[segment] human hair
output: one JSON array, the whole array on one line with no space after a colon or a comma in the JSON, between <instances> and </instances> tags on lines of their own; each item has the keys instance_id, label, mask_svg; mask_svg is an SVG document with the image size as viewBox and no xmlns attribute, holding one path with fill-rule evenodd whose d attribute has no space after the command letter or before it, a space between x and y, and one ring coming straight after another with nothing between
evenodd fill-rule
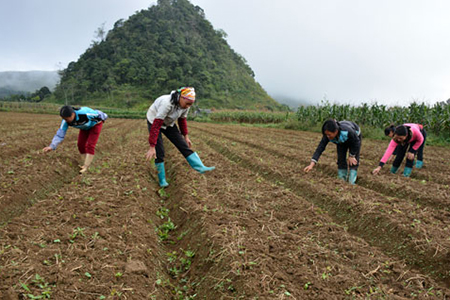
<instances>
[{"instance_id":1,"label":"human hair","mask_svg":"<svg viewBox=\"0 0 450 300\"><path fill-rule=\"evenodd\" d=\"M390 126L385 128L385 131L384 129L385 136L389 136L389 135L391 132L394 133L396 128L395 125L391 124Z\"/></svg>"},{"instance_id":2,"label":"human hair","mask_svg":"<svg viewBox=\"0 0 450 300\"><path fill-rule=\"evenodd\" d=\"M67 106L63 106L60 110L60 116L63 118L67 117L71 117L72 115L75 111L75 109L71 106L65 105Z\"/></svg>"},{"instance_id":3,"label":"human hair","mask_svg":"<svg viewBox=\"0 0 450 300\"><path fill-rule=\"evenodd\" d=\"M398 136L406 136L405 142L409 142L410 138L411 140L412 134L409 126L401 125L396 127L394 134Z\"/></svg>"},{"instance_id":4,"label":"human hair","mask_svg":"<svg viewBox=\"0 0 450 300\"><path fill-rule=\"evenodd\" d=\"M400 125L395 128L394 134L400 136L407 136L408 134L408 127L403 125Z\"/></svg>"},{"instance_id":5,"label":"human hair","mask_svg":"<svg viewBox=\"0 0 450 300\"><path fill-rule=\"evenodd\" d=\"M171 101L170 99L171 104L176 105L174 106L179 106L180 91L176 91L171 94Z\"/></svg>"},{"instance_id":6,"label":"human hair","mask_svg":"<svg viewBox=\"0 0 450 300\"><path fill-rule=\"evenodd\" d=\"M322 134L325 135L325 131L334 132L338 130L339 128L338 122L337 121L333 119L328 119L330 120L325 121L322 127Z\"/></svg>"}]
</instances>

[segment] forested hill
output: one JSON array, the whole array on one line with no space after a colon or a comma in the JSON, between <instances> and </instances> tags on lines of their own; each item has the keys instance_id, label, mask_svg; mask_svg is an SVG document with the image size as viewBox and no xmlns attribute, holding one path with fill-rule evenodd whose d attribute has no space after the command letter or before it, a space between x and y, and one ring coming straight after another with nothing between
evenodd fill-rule
<instances>
[{"instance_id":1,"label":"forested hill","mask_svg":"<svg viewBox=\"0 0 450 300\"><path fill-rule=\"evenodd\" d=\"M120 19L109 32L103 33L100 27L97 32L98 40L75 62L71 62L63 72L61 82L55 92L55 98L61 101L68 99L69 103L126 107L142 107L149 104L157 97L181 86L194 86L197 92L198 106L205 108L258 108L281 109L282 105L273 100L254 79L254 73L243 57L230 48L226 40L226 34L221 30L215 30L209 21L205 19L204 11L200 7L192 5L188 0L159 0L157 4L135 14L125 21Z\"/></svg>"}]
</instances>

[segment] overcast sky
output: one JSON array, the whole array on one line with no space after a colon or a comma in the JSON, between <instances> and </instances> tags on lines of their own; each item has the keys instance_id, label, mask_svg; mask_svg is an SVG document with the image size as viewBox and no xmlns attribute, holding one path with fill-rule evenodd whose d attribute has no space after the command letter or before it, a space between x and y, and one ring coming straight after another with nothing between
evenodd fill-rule
<instances>
[{"instance_id":1,"label":"overcast sky","mask_svg":"<svg viewBox=\"0 0 450 300\"><path fill-rule=\"evenodd\" d=\"M387 104L407 104L414 100L432 103L450 98L450 0L384 0L372 1L350 0L191 0L192 3L203 8L207 18L216 29L223 29L228 35L227 41L233 49L244 57L255 72L257 81L276 99L287 98L317 103L325 98L332 102L348 103L375 102ZM55 70L77 59L94 40L95 32L103 23L108 31L118 19L126 19L135 12L149 7L156 1L130 0L1 0L0 5L0 71L21 70Z\"/></svg>"}]
</instances>

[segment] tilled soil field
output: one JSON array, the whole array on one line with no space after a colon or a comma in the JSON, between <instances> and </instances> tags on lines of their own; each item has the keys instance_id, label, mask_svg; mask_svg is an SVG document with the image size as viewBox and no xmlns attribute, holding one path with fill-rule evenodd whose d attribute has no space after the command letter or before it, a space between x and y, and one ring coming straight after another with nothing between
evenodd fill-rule
<instances>
[{"instance_id":1,"label":"tilled soil field","mask_svg":"<svg viewBox=\"0 0 450 300\"><path fill-rule=\"evenodd\" d=\"M426 299L447 299L450 295L450 259L449 218L450 148L425 147L425 168L413 171L412 179L389 174L387 165L379 177L370 174L387 146L386 142L363 140L361 163L357 185L352 186L336 179L336 147L330 144L315 169L308 174L302 173L320 139L319 134L284 130L189 122L191 140L206 166L215 165L217 169L202 176L193 170L167 140L166 170L170 187L159 189L154 168L144 161L148 135L145 120L109 119L104 125L93 164L87 175L78 175L79 156L76 149L77 130L72 128L57 151L45 155L39 151L50 142L60 123L60 117L0 112L0 223L0 299Z\"/></svg>"}]
</instances>

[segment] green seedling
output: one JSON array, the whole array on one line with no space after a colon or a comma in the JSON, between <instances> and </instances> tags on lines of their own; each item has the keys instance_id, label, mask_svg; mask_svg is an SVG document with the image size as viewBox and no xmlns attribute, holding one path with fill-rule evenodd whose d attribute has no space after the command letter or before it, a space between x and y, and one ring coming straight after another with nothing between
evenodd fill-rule
<instances>
[{"instance_id":1,"label":"green seedling","mask_svg":"<svg viewBox=\"0 0 450 300\"><path fill-rule=\"evenodd\" d=\"M100 239L99 238L99 234L100 233L96 232L90 237L94 240Z\"/></svg>"},{"instance_id":2,"label":"green seedling","mask_svg":"<svg viewBox=\"0 0 450 300\"><path fill-rule=\"evenodd\" d=\"M177 240L182 240L184 237L185 236L188 234L189 230L185 230L187 231L183 231L177 238Z\"/></svg>"},{"instance_id":3,"label":"green seedling","mask_svg":"<svg viewBox=\"0 0 450 300\"><path fill-rule=\"evenodd\" d=\"M40 289L40 295L36 295L32 294L31 289L25 284L24 283L20 283L23 289L27 292L26 297L29 299L47 299L51 298L51 289L52 287L38 274L36 274L34 279L32 281L32 285Z\"/></svg>"},{"instance_id":4,"label":"green seedling","mask_svg":"<svg viewBox=\"0 0 450 300\"><path fill-rule=\"evenodd\" d=\"M164 218L169 216L169 212L170 210L164 207L160 207L156 213L156 215L160 217L161 219L165 219Z\"/></svg>"},{"instance_id":5,"label":"green seedling","mask_svg":"<svg viewBox=\"0 0 450 300\"><path fill-rule=\"evenodd\" d=\"M160 188L158 191L158 195L162 198L165 199L169 197L169 195L165 190L164 188Z\"/></svg>"},{"instance_id":6,"label":"green seedling","mask_svg":"<svg viewBox=\"0 0 450 300\"><path fill-rule=\"evenodd\" d=\"M170 218L167 219L169 220L160 225L157 229L157 233L161 241L167 240L169 236L169 232L175 229L176 227L174 223L172 222Z\"/></svg>"},{"instance_id":7,"label":"green seedling","mask_svg":"<svg viewBox=\"0 0 450 300\"><path fill-rule=\"evenodd\" d=\"M77 227L77 228L73 230L73 232L70 237L71 237L71 243L73 243L76 237L79 236L85 237L84 230L86 229L84 228Z\"/></svg>"}]
</instances>

